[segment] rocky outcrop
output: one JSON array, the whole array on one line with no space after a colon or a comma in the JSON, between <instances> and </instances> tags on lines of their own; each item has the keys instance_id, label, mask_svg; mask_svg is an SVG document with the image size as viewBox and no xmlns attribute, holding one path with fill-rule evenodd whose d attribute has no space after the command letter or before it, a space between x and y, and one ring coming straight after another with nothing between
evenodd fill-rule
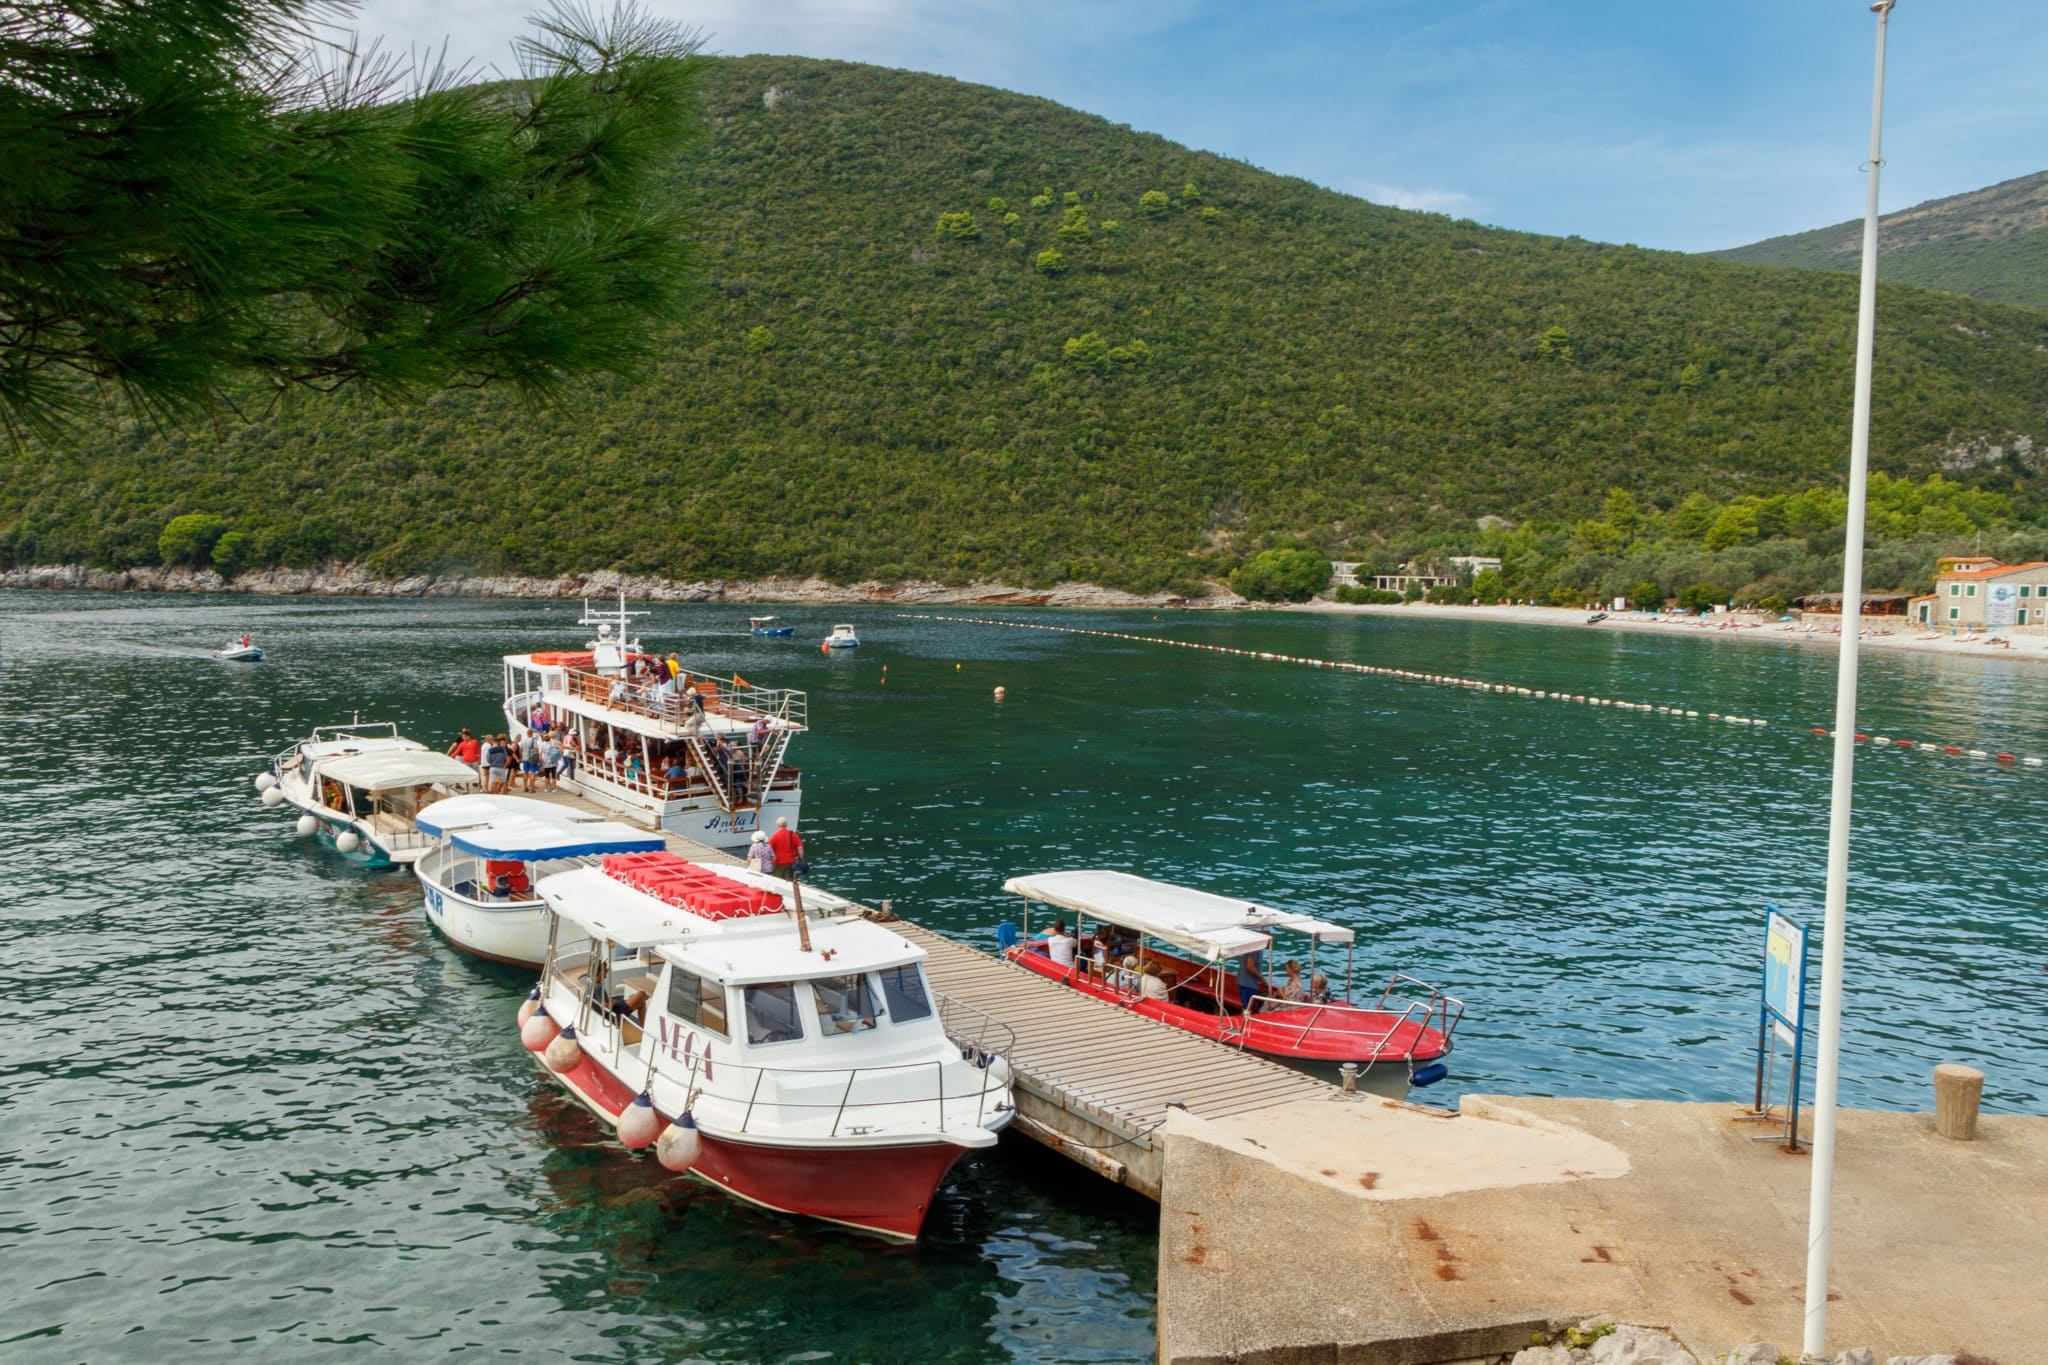
<instances>
[{"instance_id":1,"label":"rocky outcrop","mask_svg":"<svg viewBox=\"0 0 2048 1365\"><path fill-rule=\"evenodd\" d=\"M775 578L686 582L606 571L550 578L455 574L383 579L357 564L331 564L314 569L269 568L246 571L229 580L211 570L150 566L114 571L71 565L17 567L0 571L0 588L382 597L477 597L527 599L569 599L625 595L634 601L770 603L831 605L884 604L915 606L1043 606L1075 608L1241 607L1248 604L1221 584L1211 584L1208 597L1189 599L1166 593L1139 594L1082 583L1064 583L1048 589L1021 588L996 581L951 585L928 581L833 584L817 578Z\"/></svg>"}]
</instances>

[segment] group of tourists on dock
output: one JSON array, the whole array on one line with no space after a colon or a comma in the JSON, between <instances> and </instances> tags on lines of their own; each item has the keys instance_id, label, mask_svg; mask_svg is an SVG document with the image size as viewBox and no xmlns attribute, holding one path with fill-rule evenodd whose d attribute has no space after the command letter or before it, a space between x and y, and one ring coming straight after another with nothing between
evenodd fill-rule
<instances>
[{"instance_id":1,"label":"group of tourists on dock","mask_svg":"<svg viewBox=\"0 0 2048 1365\"><path fill-rule=\"evenodd\" d=\"M479 739L466 726L445 752L476 770L479 789L486 794L506 794L512 792L514 780L520 781L523 792L556 791L562 778L571 777L582 754L573 731L561 742L548 730L545 719L537 709L538 722L519 741L504 733L488 734Z\"/></svg>"}]
</instances>

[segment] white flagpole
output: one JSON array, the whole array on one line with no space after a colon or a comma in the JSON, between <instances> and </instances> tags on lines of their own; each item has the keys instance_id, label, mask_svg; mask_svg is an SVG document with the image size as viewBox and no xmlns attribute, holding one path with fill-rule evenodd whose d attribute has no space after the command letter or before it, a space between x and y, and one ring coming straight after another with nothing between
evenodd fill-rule
<instances>
[{"instance_id":1,"label":"white flagpole","mask_svg":"<svg viewBox=\"0 0 2048 1365\"><path fill-rule=\"evenodd\" d=\"M1836 704L1814 1115L1803 1353L1813 1359L1825 1355L1844 947L1853 780L1876 293L1878 214L1885 49L1888 19L1895 0L1879 0L1870 7L1878 18L1858 318L1852 438L1845 534L1841 637Z\"/></svg>"}]
</instances>

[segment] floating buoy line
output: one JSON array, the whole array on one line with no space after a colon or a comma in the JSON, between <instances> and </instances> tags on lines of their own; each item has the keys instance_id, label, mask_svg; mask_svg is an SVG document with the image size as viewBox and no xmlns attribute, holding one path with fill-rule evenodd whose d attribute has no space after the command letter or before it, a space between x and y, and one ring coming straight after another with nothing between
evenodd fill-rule
<instances>
[{"instance_id":1,"label":"floating buoy line","mask_svg":"<svg viewBox=\"0 0 2048 1365\"><path fill-rule=\"evenodd\" d=\"M920 613L898 613L899 618L1066 634L1185 649L1256 660L1297 665L1491 693L1660 714L1687 720L1699 719L1736 725L1764 727L1769 720L1664 704L1640 702L1419 671L1124 632L1009 620ZM2044 758L1972 747L1859 733L1855 737L1860 744L1994 761L2003 766L2044 767ZM1831 737L1832 731L1816 726L1809 729L1814 736Z\"/></svg>"}]
</instances>

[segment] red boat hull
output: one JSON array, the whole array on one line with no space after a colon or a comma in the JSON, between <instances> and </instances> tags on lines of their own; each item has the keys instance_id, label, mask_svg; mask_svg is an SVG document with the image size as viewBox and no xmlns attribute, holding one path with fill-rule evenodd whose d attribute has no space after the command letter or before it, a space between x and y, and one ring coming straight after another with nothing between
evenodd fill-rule
<instances>
[{"instance_id":1,"label":"red boat hull","mask_svg":"<svg viewBox=\"0 0 2048 1365\"><path fill-rule=\"evenodd\" d=\"M1160 999L1134 996L1115 990L1079 969L1058 967L1047 955L1023 944L1005 954L1014 962L1032 972L1068 984L1085 993L1193 1033L1278 1060L1298 1062L1380 1064L1404 1062L1419 1066L1443 1057L1450 1045L1441 1032L1412 1019L1347 1005L1312 1006L1267 1010L1249 1016L1193 1009ZM1196 964L1185 964L1193 975Z\"/></svg>"},{"instance_id":2,"label":"red boat hull","mask_svg":"<svg viewBox=\"0 0 2048 1365\"><path fill-rule=\"evenodd\" d=\"M937 1188L966 1149L944 1142L884 1147L778 1146L720 1138L700 1129L700 1155L689 1173L746 1201L780 1212L822 1219L899 1240L916 1240ZM567 1073L549 1072L585 1105L610 1123L636 1095L587 1054Z\"/></svg>"}]
</instances>

